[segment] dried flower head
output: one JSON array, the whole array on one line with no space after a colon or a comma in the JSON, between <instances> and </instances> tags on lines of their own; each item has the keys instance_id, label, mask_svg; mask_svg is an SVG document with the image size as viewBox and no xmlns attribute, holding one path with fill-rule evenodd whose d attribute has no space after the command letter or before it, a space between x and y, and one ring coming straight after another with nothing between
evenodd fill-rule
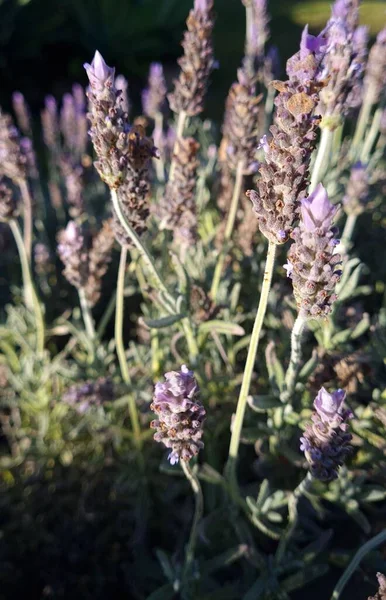
<instances>
[{"instance_id":1,"label":"dried flower head","mask_svg":"<svg viewBox=\"0 0 386 600\"><path fill-rule=\"evenodd\" d=\"M0 221L7 222L15 218L18 214L17 207L17 202L13 193L9 186L4 182L0 180Z\"/></svg>"},{"instance_id":2,"label":"dried flower head","mask_svg":"<svg viewBox=\"0 0 386 600\"><path fill-rule=\"evenodd\" d=\"M151 409L157 413L158 419L151 423L151 428L158 429L153 438L158 442L162 442L166 447L172 449L168 457L172 465L180 460L189 461L205 446L201 440L203 433L203 424L205 416L205 410L199 398L199 388L193 372L183 365L179 371L173 371L165 374L165 381L156 383Z\"/></svg>"},{"instance_id":3,"label":"dried flower head","mask_svg":"<svg viewBox=\"0 0 386 600\"><path fill-rule=\"evenodd\" d=\"M164 197L156 209L157 214L161 220L161 228L167 229L173 231L174 242L184 248L194 243L197 233L197 220L195 198L196 181L199 162L197 156L199 145L194 138L188 138L181 138L177 141L174 158L175 160L175 168L173 178L166 186Z\"/></svg>"},{"instance_id":4,"label":"dried flower head","mask_svg":"<svg viewBox=\"0 0 386 600\"><path fill-rule=\"evenodd\" d=\"M214 67L212 32L214 24L213 5L213 0L196 0L193 11L191 10L186 23L187 27L182 44L184 53L178 62L181 68L178 80L175 80L175 87L173 93L169 94L168 98L171 110L176 113L184 112L189 116L195 116L202 112L210 74Z\"/></svg>"},{"instance_id":5,"label":"dried flower head","mask_svg":"<svg viewBox=\"0 0 386 600\"><path fill-rule=\"evenodd\" d=\"M386 600L386 577L381 573L377 573L377 577L378 581L379 589L375 596L369 597L368 600Z\"/></svg>"},{"instance_id":6,"label":"dried flower head","mask_svg":"<svg viewBox=\"0 0 386 600\"><path fill-rule=\"evenodd\" d=\"M339 241L335 239L336 231L331 226L332 219L336 213L337 208L330 204L326 191L320 183L313 193L301 202L301 219L298 227L293 230L292 237L295 241L291 246L288 255L288 261L285 267L287 274L292 280L295 297L300 315L305 318L326 316L331 312L332 304L337 298L334 292L335 286L341 276L340 264L341 260L340 255L335 253L335 248Z\"/></svg>"},{"instance_id":7,"label":"dried flower head","mask_svg":"<svg viewBox=\"0 0 386 600\"><path fill-rule=\"evenodd\" d=\"M252 174L257 171L258 165L256 154L258 143L258 134L259 106L261 96L256 97L253 84L243 69L238 69L238 82L233 84L230 90L226 103L223 131L223 137L220 149L220 156L226 163L231 170L235 171L240 161L243 165L243 174Z\"/></svg>"},{"instance_id":8,"label":"dried flower head","mask_svg":"<svg viewBox=\"0 0 386 600\"><path fill-rule=\"evenodd\" d=\"M151 63L148 80L148 87L142 92L142 105L144 114L155 120L157 115L165 111L167 89L162 64L158 63Z\"/></svg>"},{"instance_id":9,"label":"dried flower head","mask_svg":"<svg viewBox=\"0 0 386 600\"><path fill-rule=\"evenodd\" d=\"M255 212L258 218L260 231L271 241L277 244L285 243L289 237L300 212L300 202L305 196L308 182L311 153L315 147L318 127L320 119L314 116L314 110L318 102L320 89L324 85L317 82L316 77L320 53L324 43L323 38L310 36L306 27L301 38L300 51L287 62L287 73L290 79L285 82L272 82L279 92L275 100L276 110L274 116L274 123L270 129L272 136L269 140L265 135L260 142L265 155L265 161L259 167L260 177L257 182L257 191L249 190L247 194L253 204Z\"/></svg>"},{"instance_id":10,"label":"dried flower head","mask_svg":"<svg viewBox=\"0 0 386 600\"><path fill-rule=\"evenodd\" d=\"M60 258L65 265L64 274L67 280L78 289L83 289L88 302L91 307L95 305L100 297L102 279L106 272L111 259L111 255L114 239L112 231L111 221L106 221L103 225L101 229L96 235L92 236L90 232L73 221L70 221L65 229L59 233L58 238L59 242L57 250Z\"/></svg>"},{"instance_id":11,"label":"dried flower head","mask_svg":"<svg viewBox=\"0 0 386 600\"><path fill-rule=\"evenodd\" d=\"M324 125L330 129L335 129L341 121L342 117L347 116L353 107L348 100L354 99L361 96L363 69L367 50L363 42L368 40L363 36L364 30L356 31L358 20L358 2L339 0L332 6L332 15L323 32L326 41L326 45L319 73L319 79L327 83L321 91L318 109L322 115Z\"/></svg>"},{"instance_id":12,"label":"dried flower head","mask_svg":"<svg viewBox=\"0 0 386 600\"><path fill-rule=\"evenodd\" d=\"M82 414L86 412L93 406L101 406L106 402L114 400L115 395L113 382L107 378L99 378L95 381L89 381L79 384L72 385L64 394L62 398L63 402L73 407L78 413Z\"/></svg>"},{"instance_id":13,"label":"dried flower head","mask_svg":"<svg viewBox=\"0 0 386 600\"><path fill-rule=\"evenodd\" d=\"M301 440L301 448L310 466L311 475L320 480L328 482L338 477L338 470L352 450L350 443L352 436L348 431L348 420L353 417L351 411L343 408L343 404L346 394L343 390L338 390L330 394L322 387L314 402L315 411L312 416L312 423L307 424L304 434Z\"/></svg>"},{"instance_id":14,"label":"dried flower head","mask_svg":"<svg viewBox=\"0 0 386 600\"><path fill-rule=\"evenodd\" d=\"M386 66L386 28L384 28L379 33L370 51L365 73L364 84L365 95L369 98L369 101L373 104L377 103L380 99L381 95L385 90Z\"/></svg>"},{"instance_id":15,"label":"dried flower head","mask_svg":"<svg viewBox=\"0 0 386 600\"><path fill-rule=\"evenodd\" d=\"M5 176L17 183L25 179L27 176L28 161L23 149L19 133L10 115L3 113L0 108L0 176Z\"/></svg>"}]
</instances>

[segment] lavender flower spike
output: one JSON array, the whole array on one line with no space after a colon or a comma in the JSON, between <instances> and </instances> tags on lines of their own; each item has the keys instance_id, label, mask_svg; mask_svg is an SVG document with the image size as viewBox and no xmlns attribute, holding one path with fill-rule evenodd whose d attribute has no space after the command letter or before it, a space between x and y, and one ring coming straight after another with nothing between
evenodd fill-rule
<instances>
[{"instance_id":1,"label":"lavender flower spike","mask_svg":"<svg viewBox=\"0 0 386 600\"><path fill-rule=\"evenodd\" d=\"M379 588L375 596L369 597L368 600L385 600L386 598L386 578L383 574L378 572L377 575L378 582L379 586Z\"/></svg>"},{"instance_id":2,"label":"lavender flower spike","mask_svg":"<svg viewBox=\"0 0 386 600\"><path fill-rule=\"evenodd\" d=\"M343 390L338 390L330 394L322 387L314 402L315 411L312 416L312 423L307 424L301 443L300 449L304 452L310 467L311 474L319 480L328 482L338 477L338 470L352 450L350 443L352 436L348 431L348 420L353 417L351 411L343 408L343 404L346 394Z\"/></svg>"},{"instance_id":3,"label":"lavender flower spike","mask_svg":"<svg viewBox=\"0 0 386 600\"><path fill-rule=\"evenodd\" d=\"M301 220L298 227L293 230L291 237L295 240L288 253L288 263L292 267L286 271L292 280L295 298L298 306L299 314L303 319L322 317L330 314L333 302L337 299L334 289L341 276L340 264L342 258L334 251L338 242L335 238L337 231L330 225L337 209L329 201L323 185L319 185L308 198L301 200Z\"/></svg>"},{"instance_id":4,"label":"lavender flower spike","mask_svg":"<svg viewBox=\"0 0 386 600\"><path fill-rule=\"evenodd\" d=\"M109 83L113 84L115 72L115 68L109 67L108 66L101 55L98 50L97 50L91 63L91 65L88 63L84 63L84 67L87 73L90 83L91 87L96 91L103 91L104 87Z\"/></svg>"},{"instance_id":5,"label":"lavender flower spike","mask_svg":"<svg viewBox=\"0 0 386 600\"><path fill-rule=\"evenodd\" d=\"M188 462L195 456L204 445L201 440L203 433L203 424L205 417L205 410L199 398L199 388L193 372L189 370L186 365L182 365L180 371L173 371L165 374L165 381L156 383L151 409L158 414L158 420L152 421L151 427L158 430L154 436L155 441L162 442L171 451L168 457L172 465L181 460Z\"/></svg>"}]
</instances>

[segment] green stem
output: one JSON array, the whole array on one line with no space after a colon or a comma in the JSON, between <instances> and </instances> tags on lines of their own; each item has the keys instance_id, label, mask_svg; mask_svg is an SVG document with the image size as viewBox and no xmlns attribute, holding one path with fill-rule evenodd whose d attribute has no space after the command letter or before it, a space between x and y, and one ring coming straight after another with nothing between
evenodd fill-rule
<instances>
[{"instance_id":1,"label":"green stem","mask_svg":"<svg viewBox=\"0 0 386 600\"><path fill-rule=\"evenodd\" d=\"M117 191L112 189L111 192L111 196L114 208L122 226L139 252L149 272L152 276L159 290L164 295L164 300L160 299L165 309L172 314L175 312L175 300L168 290L160 275L148 250L127 221L123 213L118 196Z\"/></svg>"},{"instance_id":2,"label":"green stem","mask_svg":"<svg viewBox=\"0 0 386 600\"><path fill-rule=\"evenodd\" d=\"M379 108L375 113L372 122L369 132L364 142L362 151L360 157L361 162L365 164L369 161L369 156L370 158L371 151L376 139L379 132L379 128L383 110Z\"/></svg>"},{"instance_id":3,"label":"green stem","mask_svg":"<svg viewBox=\"0 0 386 600\"><path fill-rule=\"evenodd\" d=\"M187 115L185 111L181 111L178 116L177 126L176 131L176 136L172 156L171 166L170 167L168 181L172 181L173 179L176 166L176 159L175 159L178 142L182 138L185 126Z\"/></svg>"},{"instance_id":4,"label":"green stem","mask_svg":"<svg viewBox=\"0 0 386 600\"><path fill-rule=\"evenodd\" d=\"M302 355L301 350L302 333L306 324L306 319L298 314L293 327L291 335L291 352L289 364L285 377L285 391L281 397L282 401L287 402L291 400L295 389L296 379L299 369Z\"/></svg>"},{"instance_id":5,"label":"green stem","mask_svg":"<svg viewBox=\"0 0 386 600\"><path fill-rule=\"evenodd\" d=\"M97 335L100 340L103 337L105 330L113 314L115 308L116 302L116 291L114 291L111 296L108 304L99 323L97 330Z\"/></svg>"},{"instance_id":6,"label":"green stem","mask_svg":"<svg viewBox=\"0 0 386 600\"><path fill-rule=\"evenodd\" d=\"M355 227L358 215L354 214L349 214L347 217L342 235L341 240L341 245L342 243L346 249L351 240Z\"/></svg>"},{"instance_id":7,"label":"green stem","mask_svg":"<svg viewBox=\"0 0 386 600\"><path fill-rule=\"evenodd\" d=\"M276 559L277 563L280 563L284 557L285 551L292 536L297 526L298 520L298 504L300 499L311 487L313 480L312 475L308 472L306 477L302 481L293 492L290 497L288 502L289 520L287 528L280 541L276 554Z\"/></svg>"},{"instance_id":8,"label":"green stem","mask_svg":"<svg viewBox=\"0 0 386 600\"><path fill-rule=\"evenodd\" d=\"M117 282L116 297L115 330L115 342L122 378L126 385L130 385L131 379L126 359L123 336L124 302L124 291L127 255L127 248L122 245L121 250L120 259ZM133 431L137 446L141 446L141 431L138 413L134 395L132 393L128 396L129 410Z\"/></svg>"},{"instance_id":9,"label":"green stem","mask_svg":"<svg viewBox=\"0 0 386 600\"><path fill-rule=\"evenodd\" d=\"M184 581L187 576L191 565L194 559L195 549L198 531L198 526L203 514L203 496L201 486L197 476L193 472L188 462L181 460L180 463L185 475L189 482L195 496L195 510L188 543L186 550L185 562L182 577Z\"/></svg>"},{"instance_id":10,"label":"green stem","mask_svg":"<svg viewBox=\"0 0 386 600\"><path fill-rule=\"evenodd\" d=\"M213 279L210 293L213 300L215 301L217 295L225 260L228 243L231 239L234 227L238 206L243 180L243 173L244 165L243 161L240 161L237 166L234 188L224 236L223 246L218 257Z\"/></svg>"},{"instance_id":11,"label":"green stem","mask_svg":"<svg viewBox=\"0 0 386 600\"><path fill-rule=\"evenodd\" d=\"M326 127L322 129L318 150L312 172L311 181L309 188L309 193L313 192L318 184L322 179L328 168L330 160L330 150L332 141L335 133Z\"/></svg>"},{"instance_id":12,"label":"green stem","mask_svg":"<svg viewBox=\"0 0 386 600\"><path fill-rule=\"evenodd\" d=\"M362 143L365 132L371 112L373 104L371 100L372 93L370 89L368 94L367 94L362 105L357 124L350 151L353 157L355 158L357 151L359 147Z\"/></svg>"},{"instance_id":13,"label":"green stem","mask_svg":"<svg viewBox=\"0 0 386 600\"><path fill-rule=\"evenodd\" d=\"M259 303L247 356L242 383L237 406L236 413L233 424L229 451L229 455L226 467L226 475L229 481L234 499L238 497L238 491L236 471L237 458L239 449L240 439L246 406L257 352L260 335L266 311L268 299L274 267L276 248L276 244L270 241L268 247L266 262L263 281Z\"/></svg>"},{"instance_id":14,"label":"green stem","mask_svg":"<svg viewBox=\"0 0 386 600\"><path fill-rule=\"evenodd\" d=\"M34 287L28 258L20 229L16 220L12 220L8 223L12 232L17 246L22 270L24 297L27 309L33 311L35 318L37 341L37 349L39 353L44 351L45 331L44 320L41 305Z\"/></svg>"},{"instance_id":15,"label":"green stem","mask_svg":"<svg viewBox=\"0 0 386 600\"><path fill-rule=\"evenodd\" d=\"M182 320L182 324L185 336L188 346L190 361L191 367L194 368L197 364L197 360L199 353L198 345L194 336L190 321L187 317Z\"/></svg>"},{"instance_id":16,"label":"green stem","mask_svg":"<svg viewBox=\"0 0 386 600\"><path fill-rule=\"evenodd\" d=\"M331 600L338 600L342 592L348 581L353 574L363 558L368 553L376 548L381 544L386 542L386 528L363 545L357 552L349 565L338 582L335 588L331 597Z\"/></svg>"},{"instance_id":17,"label":"green stem","mask_svg":"<svg viewBox=\"0 0 386 600\"><path fill-rule=\"evenodd\" d=\"M93 318L89 304L87 300L84 288L80 288L78 291L81 308L86 331L87 335L90 340L95 340L96 335Z\"/></svg>"},{"instance_id":18,"label":"green stem","mask_svg":"<svg viewBox=\"0 0 386 600\"><path fill-rule=\"evenodd\" d=\"M33 227L32 208L32 201L27 180L23 179L19 181L19 186L22 197L23 203L23 213L24 229L23 233L24 243L25 248L29 263L31 262L32 242L32 231Z\"/></svg>"}]
</instances>

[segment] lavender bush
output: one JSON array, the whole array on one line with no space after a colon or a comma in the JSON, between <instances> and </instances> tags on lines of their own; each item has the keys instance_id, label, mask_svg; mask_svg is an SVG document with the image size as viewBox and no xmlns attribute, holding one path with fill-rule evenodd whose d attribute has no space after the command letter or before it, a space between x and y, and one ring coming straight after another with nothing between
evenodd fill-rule
<instances>
[{"instance_id":1,"label":"lavender bush","mask_svg":"<svg viewBox=\"0 0 386 600\"><path fill-rule=\"evenodd\" d=\"M337 0L322 31L303 30L297 52L287 60L281 81L270 42L269 7L264 0L241 0L246 12L245 52L216 124L202 118L216 60L213 33L221 2L195 0L187 19L177 74L173 82L160 62L152 62L142 96L143 114L133 114L130 78L117 74L98 50L84 65L84 80L58 100L47 96L39 128L22 92L12 95L13 116L0 109L0 246L9 260L5 275L9 298L0 328L0 414L2 487L0 553L4 598L14 597L27 566L36 581L36 597L122 597L153 600L260 599L304 599L317 589L322 599L357 598L355 582L365 582L362 596L385 597L385 542L386 313L384 281L385 105L386 94L385 29L369 49L368 29L359 23L359 0ZM96 553L103 554L103 584Z\"/></svg>"}]
</instances>

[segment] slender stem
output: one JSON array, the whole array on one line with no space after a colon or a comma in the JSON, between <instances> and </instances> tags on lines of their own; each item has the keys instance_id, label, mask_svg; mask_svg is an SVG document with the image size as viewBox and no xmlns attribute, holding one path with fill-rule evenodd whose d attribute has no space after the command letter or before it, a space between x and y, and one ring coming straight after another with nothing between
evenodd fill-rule
<instances>
[{"instance_id":1,"label":"slender stem","mask_svg":"<svg viewBox=\"0 0 386 600\"><path fill-rule=\"evenodd\" d=\"M180 462L185 475L189 482L195 496L195 510L188 543L186 550L185 563L183 571L183 581L189 573L190 567L194 559L195 548L198 531L198 526L203 514L203 496L201 486L197 476L193 472L188 462L181 460Z\"/></svg>"},{"instance_id":2,"label":"slender stem","mask_svg":"<svg viewBox=\"0 0 386 600\"><path fill-rule=\"evenodd\" d=\"M379 108L375 113L372 122L369 132L364 142L362 151L360 157L362 163L367 163L369 159L372 148L379 133L379 128L383 110Z\"/></svg>"},{"instance_id":3,"label":"slender stem","mask_svg":"<svg viewBox=\"0 0 386 600\"><path fill-rule=\"evenodd\" d=\"M350 151L354 158L358 149L362 143L364 135L368 122L371 112L373 104L371 100L372 93L370 89L369 92L366 96L362 105L357 124Z\"/></svg>"},{"instance_id":4,"label":"slender stem","mask_svg":"<svg viewBox=\"0 0 386 600\"><path fill-rule=\"evenodd\" d=\"M157 285L158 289L163 295L165 299L163 303L164 307L172 314L175 312L175 301L172 295L169 293L167 288L160 275L148 250L127 221L123 213L116 190L111 190L111 196L114 208L121 224L139 252L148 270L153 277L154 281Z\"/></svg>"},{"instance_id":5,"label":"slender stem","mask_svg":"<svg viewBox=\"0 0 386 600\"><path fill-rule=\"evenodd\" d=\"M122 245L121 249L119 267L117 280L116 297L115 328L115 342L122 378L126 384L131 384L131 379L126 359L123 338L124 299L124 292L125 276L127 256L127 248Z\"/></svg>"},{"instance_id":6,"label":"slender stem","mask_svg":"<svg viewBox=\"0 0 386 600\"><path fill-rule=\"evenodd\" d=\"M306 477L302 481L293 492L290 497L288 502L289 520L287 528L280 540L276 555L276 559L277 563L280 563L285 553L286 548L297 526L298 520L298 503L303 494L308 491L312 484L313 480L312 475L308 472Z\"/></svg>"},{"instance_id":7,"label":"slender stem","mask_svg":"<svg viewBox=\"0 0 386 600\"><path fill-rule=\"evenodd\" d=\"M182 320L182 324L184 332L188 346L191 366L194 367L197 365L197 360L199 353L199 351L197 343L192 330L191 323L187 317Z\"/></svg>"},{"instance_id":8,"label":"slender stem","mask_svg":"<svg viewBox=\"0 0 386 600\"><path fill-rule=\"evenodd\" d=\"M248 396L257 352L260 335L266 311L268 299L272 278L274 266L276 248L276 244L270 241L268 248L264 276L259 303L247 356L242 383L232 430L228 459L226 467L226 475L230 483L230 487L233 493L235 499L238 495L238 490L236 472L236 466L242 428L246 406Z\"/></svg>"},{"instance_id":9,"label":"slender stem","mask_svg":"<svg viewBox=\"0 0 386 600\"><path fill-rule=\"evenodd\" d=\"M20 229L16 220L11 220L9 224L17 246L21 265L23 281L24 296L26 307L34 313L35 318L37 341L37 349L39 353L44 351L45 329L42 308L33 284L30 266Z\"/></svg>"},{"instance_id":10,"label":"slender stem","mask_svg":"<svg viewBox=\"0 0 386 600\"><path fill-rule=\"evenodd\" d=\"M313 192L318 184L322 179L328 168L330 160L330 153L331 143L335 133L326 127L322 129L320 141L315 161L312 172L311 181L309 189L309 193Z\"/></svg>"},{"instance_id":11,"label":"slender stem","mask_svg":"<svg viewBox=\"0 0 386 600\"><path fill-rule=\"evenodd\" d=\"M331 597L331 600L338 600L342 592L348 581L353 574L363 558L368 553L376 548L381 544L386 542L386 528L363 545L357 552L347 568L346 569L335 588Z\"/></svg>"},{"instance_id":12,"label":"slender stem","mask_svg":"<svg viewBox=\"0 0 386 600\"><path fill-rule=\"evenodd\" d=\"M160 144L163 131L163 115L161 112L157 112L155 116L155 126L153 136L155 145L158 147ZM160 182L164 182L165 178L164 161L162 155L158 158L154 158L153 160L156 171L157 179Z\"/></svg>"},{"instance_id":13,"label":"slender stem","mask_svg":"<svg viewBox=\"0 0 386 600\"><path fill-rule=\"evenodd\" d=\"M113 291L108 304L103 314L98 326L97 331L97 335L100 340L103 337L105 330L111 318L115 308L116 302L116 291Z\"/></svg>"},{"instance_id":14,"label":"slender stem","mask_svg":"<svg viewBox=\"0 0 386 600\"><path fill-rule=\"evenodd\" d=\"M83 318L87 335L90 340L94 340L96 336L95 328L93 319L90 307L86 297L84 288L79 288L78 292L82 313Z\"/></svg>"},{"instance_id":15,"label":"slender stem","mask_svg":"<svg viewBox=\"0 0 386 600\"><path fill-rule=\"evenodd\" d=\"M27 180L23 179L19 181L19 186L21 193L23 201L24 234L23 236L25 248L29 263L31 262L32 242L32 230L33 226L32 209L32 201Z\"/></svg>"},{"instance_id":16,"label":"slender stem","mask_svg":"<svg viewBox=\"0 0 386 600\"><path fill-rule=\"evenodd\" d=\"M341 240L341 245L342 243L346 249L347 246L351 240L355 227L358 215L354 214L349 214L347 217L342 235Z\"/></svg>"},{"instance_id":17,"label":"slender stem","mask_svg":"<svg viewBox=\"0 0 386 600\"><path fill-rule=\"evenodd\" d=\"M115 342L122 378L126 385L130 385L131 379L126 358L123 337L124 300L124 291L127 255L127 248L122 245L120 259L117 282L116 297L115 330ZM138 413L134 395L129 393L128 400L130 417L137 446L141 446L141 431Z\"/></svg>"},{"instance_id":18,"label":"slender stem","mask_svg":"<svg viewBox=\"0 0 386 600\"><path fill-rule=\"evenodd\" d=\"M176 161L175 157L178 143L181 138L182 138L186 121L187 115L185 111L181 111L178 116L176 135L173 151L171 164L169 172L169 176L168 180L171 181L173 180L176 165Z\"/></svg>"},{"instance_id":19,"label":"slender stem","mask_svg":"<svg viewBox=\"0 0 386 600\"><path fill-rule=\"evenodd\" d=\"M300 315L298 315L293 327L291 335L291 352L289 364L285 377L285 391L282 395L281 400L287 402L291 400L295 389L297 375L300 367L301 358L302 356L301 347L302 334L307 320Z\"/></svg>"},{"instance_id":20,"label":"slender stem","mask_svg":"<svg viewBox=\"0 0 386 600\"><path fill-rule=\"evenodd\" d=\"M237 166L234 188L224 236L223 246L218 257L213 279L210 293L213 300L215 301L217 294L225 261L227 246L232 236L237 212L239 200L243 182L243 173L244 165L243 161L240 161Z\"/></svg>"}]
</instances>

